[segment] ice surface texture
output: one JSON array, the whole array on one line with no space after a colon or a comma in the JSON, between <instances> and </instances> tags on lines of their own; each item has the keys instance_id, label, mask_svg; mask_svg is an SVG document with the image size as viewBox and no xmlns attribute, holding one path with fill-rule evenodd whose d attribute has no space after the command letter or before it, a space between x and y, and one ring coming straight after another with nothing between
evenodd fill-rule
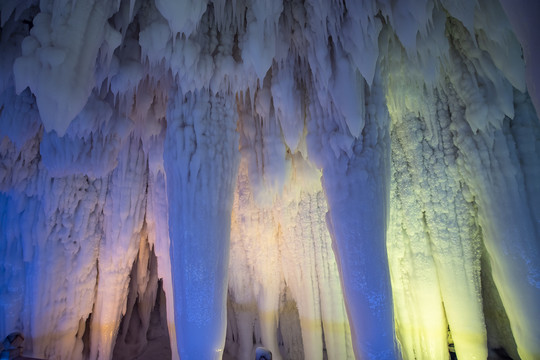
<instances>
[{"instance_id":1,"label":"ice surface texture","mask_svg":"<svg viewBox=\"0 0 540 360\"><path fill-rule=\"evenodd\" d=\"M168 329L173 359L253 358L257 345L270 349L276 359L449 359L449 345L460 359L481 359L505 352L514 359L540 358L540 150L538 46L539 5L532 1L399 0L324 1L196 0L4 0L0 6L0 337L15 331L23 332L28 354L55 359L109 359L114 355L129 358L144 350L157 328Z\"/></svg>"}]
</instances>

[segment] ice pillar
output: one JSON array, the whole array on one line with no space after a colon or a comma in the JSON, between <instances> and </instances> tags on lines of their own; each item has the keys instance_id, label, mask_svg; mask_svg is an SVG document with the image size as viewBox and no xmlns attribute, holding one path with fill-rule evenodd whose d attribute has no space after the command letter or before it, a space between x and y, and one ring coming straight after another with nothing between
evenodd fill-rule
<instances>
[{"instance_id":1,"label":"ice pillar","mask_svg":"<svg viewBox=\"0 0 540 360\"><path fill-rule=\"evenodd\" d=\"M488 253L493 278L507 314L520 357L524 359L537 359L540 355L540 333L536 319L540 318L540 311L538 304L540 297L540 270L537 262L540 257L540 248L538 244L538 219L531 210L538 199L538 194L533 191L530 186L535 181L527 177L527 167L538 168L538 151L534 145L526 151L527 161L522 156L521 167L515 159L519 156L515 150L531 145L523 135L521 139L515 139L498 129L491 131L487 134L467 134L466 124L462 123L461 133L458 139L457 146L465 155L466 170L472 180L471 187L477 200L479 221L483 231L484 243ZM538 134L538 126L533 112L528 113L529 119L518 118L524 116L518 112L513 120L515 128L530 126L530 132Z\"/></svg>"},{"instance_id":2,"label":"ice pillar","mask_svg":"<svg viewBox=\"0 0 540 360\"><path fill-rule=\"evenodd\" d=\"M390 228L388 234L388 248L396 315L397 333L406 359L447 359L449 355L448 338L449 329L457 356L461 359L481 359L487 357L485 320L483 316L480 277L480 257L481 237L479 228L476 224L474 205L467 201L466 190L467 186L459 172L450 129L450 120L445 108L446 100L442 97L419 88L413 90L414 80L398 80L403 88L407 87L409 100L414 96L425 99L423 107L412 112L405 106L391 107L392 168ZM406 102L395 98L390 102L401 104Z\"/></svg>"},{"instance_id":3,"label":"ice pillar","mask_svg":"<svg viewBox=\"0 0 540 360\"><path fill-rule=\"evenodd\" d=\"M392 359L396 356L394 346L394 332L391 290L386 252L386 204L385 185L381 184L379 174L366 172L360 163L367 167L372 160L375 164L374 172L382 171L378 165L378 154L373 153L365 158L356 158L340 169L326 170L324 174L325 186L329 206L328 221L341 276L356 355L361 358L372 359ZM344 176L346 172L350 172L349 176Z\"/></svg>"},{"instance_id":4,"label":"ice pillar","mask_svg":"<svg viewBox=\"0 0 540 360\"><path fill-rule=\"evenodd\" d=\"M528 94L510 86L509 75L503 72L504 78L490 66L489 57L480 57L482 61L474 62L476 54L474 46L456 26L452 29L456 40L452 45L457 48L449 68L448 101L455 137L454 143L461 155L462 172L469 181L470 194L478 209L478 222L482 230L484 244L488 254L491 273L508 317L519 355L523 359L537 359L540 355L540 331L535 320L540 317L540 309L537 305L540 298L540 247L538 243L539 217L538 206L540 194L538 190L539 146L540 130L537 117ZM482 107L469 103L470 99L480 99L486 103ZM503 58L501 54L493 53L492 59ZM492 97L483 95L488 88ZM490 102L491 98L500 99L496 102ZM510 37L509 46L514 42ZM506 19L500 18L501 23Z\"/></svg>"},{"instance_id":5,"label":"ice pillar","mask_svg":"<svg viewBox=\"0 0 540 360\"><path fill-rule=\"evenodd\" d=\"M353 141L349 152L340 151L339 156L332 161L325 161L323 168L323 187L327 197L329 211L327 216L327 220L340 273L351 330L353 343L356 357L364 359L394 359L399 357L394 340L394 325L391 289L386 248L389 163L389 143L387 123L387 113L382 101L375 101L370 107L366 107L366 123L361 136ZM371 98L380 100L378 91L374 86Z\"/></svg>"},{"instance_id":6,"label":"ice pillar","mask_svg":"<svg viewBox=\"0 0 540 360\"><path fill-rule=\"evenodd\" d=\"M170 103L164 153L164 162L167 179L171 265L174 291L176 333L179 352L182 359L221 359L225 341L227 317L226 311L227 275L232 199L238 163L238 143L234 103L229 95L225 96L213 94L205 89L197 92L184 95L179 91Z\"/></svg>"}]
</instances>

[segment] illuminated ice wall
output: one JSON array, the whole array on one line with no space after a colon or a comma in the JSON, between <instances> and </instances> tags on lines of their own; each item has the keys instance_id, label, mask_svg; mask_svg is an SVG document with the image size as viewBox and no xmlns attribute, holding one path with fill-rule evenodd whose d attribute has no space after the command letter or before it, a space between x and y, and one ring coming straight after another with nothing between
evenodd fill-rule
<instances>
[{"instance_id":1,"label":"illuminated ice wall","mask_svg":"<svg viewBox=\"0 0 540 360\"><path fill-rule=\"evenodd\" d=\"M1 0L0 9L0 339L16 330L24 334L26 354L49 359L253 359L258 345L272 350L275 359L354 359L540 359L540 124L536 113L540 106L540 5L533 0L338 0L86 0Z\"/></svg>"}]
</instances>

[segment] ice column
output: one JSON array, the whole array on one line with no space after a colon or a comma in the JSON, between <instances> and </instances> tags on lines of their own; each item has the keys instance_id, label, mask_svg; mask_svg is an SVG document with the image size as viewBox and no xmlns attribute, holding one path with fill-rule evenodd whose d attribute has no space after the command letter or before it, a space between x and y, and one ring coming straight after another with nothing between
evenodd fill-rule
<instances>
[{"instance_id":1,"label":"ice column","mask_svg":"<svg viewBox=\"0 0 540 360\"><path fill-rule=\"evenodd\" d=\"M537 305L540 300L540 247L538 243L539 225L538 205L540 197L537 184L537 174L540 167L539 152L540 127L530 98L511 86L507 78L501 78L508 72L500 72L492 65L486 53L477 53L472 42L459 31L459 24L455 23L453 44L456 50L449 66L448 102L456 131L455 145L463 155L461 164L463 173L469 180L470 189L478 208L478 222L482 229L484 243L488 253L492 276L500 296L510 323L519 354L522 359L534 359L540 356L540 331L535 320L540 317L540 309ZM469 98L478 98L485 102L484 109L469 105ZM504 58L503 54L491 53L493 57ZM514 66L524 66L519 62Z\"/></svg>"},{"instance_id":2,"label":"ice column","mask_svg":"<svg viewBox=\"0 0 540 360\"><path fill-rule=\"evenodd\" d=\"M312 127L317 125L336 129L321 136L322 144L318 152L322 160L323 176L323 188L327 197L328 207L327 223L331 235L341 277L356 357L371 359L393 359L399 356L394 340L394 325L391 290L386 249L386 231L387 227L389 156L388 117L380 85L374 84L366 101L365 125L359 138L353 138L343 124L350 123L351 119L345 121L341 113L330 105L317 109L313 104L311 108ZM312 146L309 153L316 156L317 150Z\"/></svg>"},{"instance_id":3,"label":"ice column","mask_svg":"<svg viewBox=\"0 0 540 360\"><path fill-rule=\"evenodd\" d=\"M390 224L388 234L388 247L398 338L402 346L404 357L408 359L447 359L449 354L448 345L451 340L460 359L487 358L486 332L481 293L480 272L481 234L477 221L475 208L468 195L467 180L460 171L447 97L431 84L423 69L407 55L393 34L388 40L388 54L384 54L387 70L387 102L391 120L392 173L390 195ZM419 57L423 56L422 50L439 39L441 56L446 54L448 44L444 38L444 28L439 25L431 28L427 37L419 40ZM440 18L439 10L434 10L433 17ZM389 34L385 31L382 38Z\"/></svg>"},{"instance_id":4,"label":"ice column","mask_svg":"<svg viewBox=\"0 0 540 360\"><path fill-rule=\"evenodd\" d=\"M426 38L417 38L418 56L422 58L426 49L439 51L440 64L433 80L427 80L424 69L394 41L390 40L387 56L387 101L391 119L392 156L391 211L388 247L396 314L397 333L405 358L448 359L448 343L453 343L459 359L487 358L491 347L505 345L507 353L514 353L511 336L501 345L485 324L484 314L493 313L491 299L482 298L482 294L493 293L500 295L505 312L501 317L508 317L520 357L527 360L538 357L538 332L531 320L537 318L538 288L538 197L538 142L540 131L537 118L528 95L523 93L522 60L507 50L516 48L516 41L508 27L502 11L493 4L480 1L479 6L484 16L475 18L474 39L460 21L447 16L444 28L432 27ZM440 18L439 10L434 9L433 18ZM496 289L486 280L493 277ZM427 46L437 40L440 47Z\"/></svg>"},{"instance_id":5,"label":"ice column","mask_svg":"<svg viewBox=\"0 0 540 360\"><path fill-rule=\"evenodd\" d=\"M540 249L538 245L538 220L531 211L532 204L538 200L538 193L531 192L531 185L535 180L526 177L528 170L538 168L538 146L526 141L518 145L520 140L511 134L506 123L503 129L493 129L473 135L467 125L462 121L466 118L458 108L454 111L456 124L460 129L456 145L464 155L464 173L470 177L472 194L477 200L479 221L482 228L492 274L511 326L518 352L522 359L536 359L540 354L540 332L535 319L540 317L538 304L540 297L540 270L538 264ZM539 132L531 103L527 101L530 111L516 116L527 116L528 119L513 120L524 123L537 137ZM522 166L518 165L516 146L522 149L524 145L529 147Z\"/></svg>"},{"instance_id":6,"label":"ice column","mask_svg":"<svg viewBox=\"0 0 540 360\"><path fill-rule=\"evenodd\" d=\"M392 174L391 197L391 224L388 235L388 247L396 314L397 332L407 358L443 359L448 357L448 325L459 359L487 358L486 335L482 305L480 277L480 258L481 238L474 207L463 192L467 187L456 163L457 156L450 130L450 118L444 107L445 101L424 91L413 92L410 79L402 84L408 88L409 99L414 95L425 100L418 117L417 112L410 112L405 105L400 108L400 117L392 107Z\"/></svg>"},{"instance_id":7,"label":"ice column","mask_svg":"<svg viewBox=\"0 0 540 360\"><path fill-rule=\"evenodd\" d=\"M168 112L168 123L164 154L164 163L166 172L169 213L169 231L171 242L170 252L175 304L175 319L179 352L182 359L220 359L223 352L227 319L226 312L227 274L232 197L237 172L238 144L234 103L230 94L214 94L206 89L184 95L179 89L171 99Z\"/></svg>"}]
</instances>

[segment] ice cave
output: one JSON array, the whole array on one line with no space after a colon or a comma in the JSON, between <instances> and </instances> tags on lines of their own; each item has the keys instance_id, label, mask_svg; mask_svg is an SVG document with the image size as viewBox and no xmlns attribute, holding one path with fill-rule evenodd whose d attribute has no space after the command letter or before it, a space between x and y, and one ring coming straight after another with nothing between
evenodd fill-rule
<instances>
[{"instance_id":1,"label":"ice cave","mask_svg":"<svg viewBox=\"0 0 540 360\"><path fill-rule=\"evenodd\" d=\"M17 352L39 360L114 359L250 360L270 352L273 359L343 360L540 359L540 121L540 1L529 0L0 0L0 335L2 360Z\"/></svg>"}]
</instances>

